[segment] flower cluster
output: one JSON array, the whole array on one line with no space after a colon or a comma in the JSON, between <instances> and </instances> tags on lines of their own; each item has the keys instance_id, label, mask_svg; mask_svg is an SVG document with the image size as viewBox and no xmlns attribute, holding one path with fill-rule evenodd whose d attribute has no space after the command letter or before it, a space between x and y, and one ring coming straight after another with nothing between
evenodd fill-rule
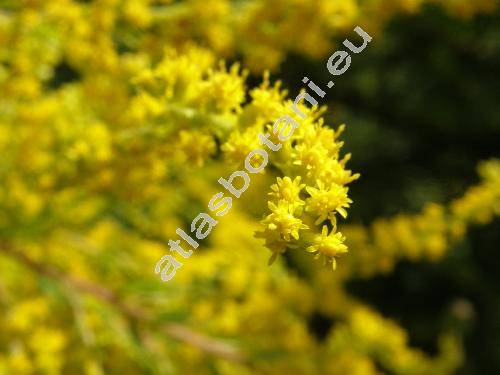
<instances>
[{"instance_id":1,"label":"flower cluster","mask_svg":"<svg viewBox=\"0 0 500 375\"><path fill-rule=\"evenodd\" d=\"M428 204L421 213L380 220L368 227L342 223L351 203L347 186L359 176L345 167L350 155L341 155L343 126L333 128L326 123L324 108L298 106L307 117L279 150L270 154L266 172L255 174L251 186L203 244L203 248L171 283L161 284L150 268L165 252L178 227L185 227L218 191L217 177L228 175L244 163L247 153L259 146L258 133L270 133L269 142L279 144L279 135L272 132L273 123L292 104L283 86L265 73L261 85L249 85L246 71L274 70L288 52L315 58L332 50L330 43L359 20L376 30L397 11L415 11L426 2L440 3L454 13L465 16L494 7L493 0L294 1L163 0L3 0L0 6L0 347L0 374L209 373L234 374L377 374L455 374L461 362L461 339L457 332L441 332L436 352L429 355L413 347L402 327L351 295L345 283L351 278L390 271L399 260L440 259L471 225L487 224L499 214L499 163L493 160L480 165L481 182L447 205ZM309 252L334 265L347 248L352 249L335 271L316 265ZM311 326L318 314L333 325L320 339ZM220 63L220 58L236 57L244 59L242 65ZM271 249L273 267L265 267ZM291 248L286 257L276 257Z\"/></svg>"},{"instance_id":2,"label":"flower cluster","mask_svg":"<svg viewBox=\"0 0 500 375\"><path fill-rule=\"evenodd\" d=\"M262 222L264 229L257 234L264 239L267 247L274 252L269 262L273 262L278 254L285 252L287 248L304 248L309 252L316 253L317 258L321 257L335 268L336 264L335 257L347 251L343 234L337 231L337 220L339 216L345 219L347 215L346 209L352 202L348 197L348 189L346 185L358 178L360 174L354 174L344 167L349 156L339 160L339 153L343 143L338 139L345 126L340 126L336 131L323 125L319 112L312 114L313 119L302 125L295 136L279 150L276 158L280 161L291 160L288 165L278 161L277 166L294 177L277 177L277 183L271 186L270 198L268 206L270 212Z\"/></svg>"}]
</instances>

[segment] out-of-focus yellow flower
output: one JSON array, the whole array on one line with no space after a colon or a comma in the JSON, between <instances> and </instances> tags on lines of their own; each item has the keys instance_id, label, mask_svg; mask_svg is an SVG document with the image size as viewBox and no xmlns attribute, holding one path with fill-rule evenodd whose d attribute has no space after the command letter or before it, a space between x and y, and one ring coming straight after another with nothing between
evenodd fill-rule
<instances>
[{"instance_id":1,"label":"out-of-focus yellow flower","mask_svg":"<svg viewBox=\"0 0 500 375\"><path fill-rule=\"evenodd\" d=\"M61 352L65 345L66 340L64 336L60 331L46 328L38 328L33 333L29 342L31 350L35 353L35 362L38 368L42 371L49 374L56 374L60 372L63 362L62 354Z\"/></svg>"},{"instance_id":2,"label":"out-of-focus yellow flower","mask_svg":"<svg viewBox=\"0 0 500 375\"><path fill-rule=\"evenodd\" d=\"M42 321L46 318L49 312L49 307L46 300L40 297L33 299L27 300L17 304L9 311L8 318L9 325L14 329L24 331Z\"/></svg>"},{"instance_id":3,"label":"out-of-focus yellow flower","mask_svg":"<svg viewBox=\"0 0 500 375\"><path fill-rule=\"evenodd\" d=\"M175 146L181 153L181 162L184 160L200 168L206 160L216 152L216 145L212 136L198 132L189 132L184 130L179 133L180 138Z\"/></svg>"}]
</instances>

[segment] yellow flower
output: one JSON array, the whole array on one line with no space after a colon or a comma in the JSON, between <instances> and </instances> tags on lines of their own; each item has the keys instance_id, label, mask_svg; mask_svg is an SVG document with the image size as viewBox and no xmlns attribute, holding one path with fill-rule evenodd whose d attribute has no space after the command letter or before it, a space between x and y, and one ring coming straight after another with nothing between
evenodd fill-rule
<instances>
[{"instance_id":1,"label":"yellow flower","mask_svg":"<svg viewBox=\"0 0 500 375\"><path fill-rule=\"evenodd\" d=\"M61 353L66 345L66 338L62 332L58 330L41 327L37 327L34 331L29 341L30 348L35 354L35 362L42 373L54 374L59 373L63 363L64 358Z\"/></svg>"},{"instance_id":2,"label":"yellow flower","mask_svg":"<svg viewBox=\"0 0 500 375\"><path fill-rule=\"evenodd\" d=\"M181 153L181 158L193 164L197 167L201 167L206 159L207 159L216 152L216 143L211 135L202 133L197 131L186 131L184 130L179 132L179 140L176 146Z\"/></svg>"},{"instance_id":3,"label":"yellow flower","mask_svg":"<svg viewBox=\"0 0 500 375\"><path fill-rule=\"evenodd\" d=\"M21 345L16 345L11 352L7 358L7 362L8 366L13 373L18 374L29 374L33 373L33 369L34 365L30 359L25 349Z\"/></svg>"},{"instance_id":4,"label":"yellow flower","mask_svg":"<svg viewBox=\"0 0 500 375\"><path fill-rule=\"evenodd\" d=\"M239 110L241 105L245 99L245 81L247 74L246 70L240 73L240 68L238 64L233 65L228 71L225 65L222 62L218 70L209 70L207 79L199 83L197 98L195 100L195 104L200 104L209 110L214 110L221 113L231 112Z\"/></svg>"},{"instance_id":5,"label":"yellow flower","mask_svg":"<svg viewBox=\"0 0 500 375\"><path fill-rule=\"evenodd\" d=\"M333 184L328 188L320 181L318 179L317 184L318 188L310 187L306 187L306 191L312 196L306 200L306 206L305 210L308 212L312 212L318 216L315 222L316 226L328 218L335 224L335 219L334 214L336 210L342 217L346 218L347 214L346 207L347 209L352 202L347 195L348 189L337 184Z\"/></svg>"},{"instance_id":6,"label":"yellow flower","mask_svg":"<svg viewBox=\"0 0 500 375\"><path fill-rule=\"evenodd\" d=\"M348 251L348 247L344 244L345 238L340 232L336 232L333 229L329 235L327 225L323 226L321 234L314 237L312 244L306 250L312 253L317 253L316 258L319 258L322 254L325 258L325 260L332 262L333 269L336 269L336 261L335 257Z\"/></svg>"},{"instance_id":7,"label":"yellow flower","mask_svg":"<svg viewBox=\"0 0 500 375\"><path fill-rule=\"evenodd\" d=\"M45 319L49 312L49 307L46 300L40 297L39 297L23 301L17 304L11 309L7 315L7 321L13 329L23 331L28 330L31 326L39 324L44 319Z\"/></svg>"},{"instance_id":8,"label":"yellow flower","mask_svg":"<svg viewBox=\"0 0 500 375\"><path fill-rule=\"evenodd\" d=\"M249 153L256 149L260 148L258 133L257 129L249 128L245 132L236 131L232 132L226 142L222 145L221 149L224 153L224 157L231 165L241 165ZM259 156L253 160L256 163L260 163L261 161Z\"/></svg>"},{"instance_id":9,"label":"yellow flower","mask_svg":"<svg viewBox=\"0 0 500 375\"><path fill-rule=\"evenodd\" d=\"M149 25L152 19L151 11L150 11L148 2L141 0L129 0L124 3L123 12L124 16L131 24L140 28L145 27Z\"/></svg>"},{"instance_id":10,"label":"yellow flower","mask_svg":"<svg viewBox=\"0 0 500 375\"><path fill-rule=\"evenodd\" d=\"M311 176L317 170L321 169L330 158L326 149L320 145L315 145L318 147L310 147L310 145L304 144L298 144L294 149L292 156L294 160L294 164L300 166L304 168L308 176Z\"/></svg>"},{"instance_id":11,"label":"yellow flower","mask_svg":"<svg viewBox=\"0 0 500 375\"><path fill-rule=\"evenodd\" d=\"M271 202L267 203L272 213L267 216L262 222L267 228L273 231L277 231L286 242L291 240L290 235L294 240L299 240L299 230L309 228L307 225L303 224L301 219L294 217L293 212L293 207L288 203L284 201L280 201L277 205Z\"/></svg>"},{"instance_id":12,"label":"yellow flower","mask_svg":"<svg viewBox=\"0 0 500 375\"><path fill-rule=\"evenodd\" d=\"M269 265L273 264L277 258L279 254L283 254L286 250L289 243L282 239L279 233L275 230L269 228L269 226L262 231L255 232L255 238L263 238L265 241L265 246L273 253L268 261Z\"/></svg>"},{"instance_id":13,"label":"yellow flower","mask_svg":"<svg viewBox=\"0 0 500 375\"><path fill-rule=\"evenodd\" d=\"M259 115L266 121L273 121L280 116L284 109L284 101L288 91L281 89L281 82L278 81L271 85L269 76L269 72L265 72L263 76L263 81L260 86L252 89L249 93L252 100L250 106L251 110Z\"/></svg>"},{"instance_id":14,"label":"yellow flower","mask_svg":"<svg viewBox=\"0 0 500 375\"><path fill-rule=\"evenodd\" d=\"M277 177L277 183L272 185L271 188L272 192L268 193L268 194L276 203L282 200L285 201L295 208L304 204L304 200L300 199L300 194L301 190L305 187L305 184L301 184L301 176L295 177L293 181L290 177L286 176L283 178Z\"/></svg>"}]
</instances>

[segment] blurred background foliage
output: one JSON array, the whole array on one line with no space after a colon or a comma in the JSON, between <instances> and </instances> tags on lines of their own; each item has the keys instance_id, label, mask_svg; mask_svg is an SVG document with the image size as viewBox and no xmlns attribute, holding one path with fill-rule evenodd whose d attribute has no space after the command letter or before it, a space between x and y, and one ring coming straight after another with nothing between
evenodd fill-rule
<instances>
[{"instance_id":1,"label":"blurred background foliage","mask_svg":"<svg viewBox=\"0 0 500 375\"><path fill-rule=\"evenodd\" d=\"M0 10L0 374L64 373L309 374L495 374L500 372L500 262L496 256L500 239L500 166L498 161L500 134L499 79L500 61L500 15L495 0L402 0L180 1L108 0L80 1L2 0ZM187 228L217 190L217 177L228 176L237 164L238 150L252 150L252 138L238 137L247 122L262 128L282 112L285 101L271 85L252 95L249 90L260 86L266 69L293 97L305 74L318 84L330 80L324 61L359 24L375 38L329 92L321 128L336 129L345 123L343 154L353 153L348 167L362 176L349 185L349 217L338 224L349 248L334 272L298 248L290 248L269 268L269 250L254 235L267 211L268 192L276 177L302 175L292 166L274 161L265 174L253 177L250 189L170 282L164 285L153 272L154 263L169 250L166 243L179 225ZM219 58L249 69L248 78L242 70L217 68ZM313 234L322 230L311 225Z\"/></svg>"}]
</instances>

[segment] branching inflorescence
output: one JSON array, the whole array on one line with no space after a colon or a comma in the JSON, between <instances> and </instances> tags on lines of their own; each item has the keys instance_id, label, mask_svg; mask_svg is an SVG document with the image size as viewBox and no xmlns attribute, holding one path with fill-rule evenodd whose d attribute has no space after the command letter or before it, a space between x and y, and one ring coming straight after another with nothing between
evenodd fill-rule
<instances>
[{"instance_id":1,"label":"branching inflorescence","mask_svg":"<svg viewBox=\"0 0 500 375\"><path fill-rule=\"evenodd\" d=\"M169 99L177 96L188 102L197 103L203 108L204 103L211 103L212 109L234 114L236 123L234 131L227 134L212 132L224 144L221 148L227 158L235 165L243 164L244 169L235 171L227 179L220 177L218 181L228 195L218 191L209 201L208 208L217 218L226 215L232 206L233 197L238 198L250 187L250 175L262 173L269 162L285 176L272 185L268 205L270 212L262 222L264 229L256 234L265 240L265 244L273 253L270 263L288 248L304 248L331 263L336 268L336 257L346 252L345 238L337 229L337 214L346 219L349 203L347 184L359 177L344 168L349 156L340 159L340 151L342 144L338 139L343 126L336 131L324 126L317 99L306 91L301 92L293 101L285 101L285 94L279 91L279 84L270 88L268 75L260 87L251 92L252 102L238 107L243 101L241 77L237 75L238 67L234 66L228 73L224 65L218 70L197 73L206 79L190 89L187 75L175 77L167 67L180 65L173 59L167 59L153 71L147 71L139 80L146 87L150 86L162 93ZM194 250L200 245L193 237L199 240L205 239L219 222L208 213L202 212L195 217L190 226L191 236L179 228L175 232ZM181 148L188 152L187 159L193 159L198 164L213 151L214 140L207 135L185 149L184 142L192 136L183 130L180 134ZM155 272L160 273L163 281L171 280L182 265L173 255L167 254L156 264ZM328 59L327 68L335 76L343 74L350 67L351 57L346 51L337 51ZM343 44L353 53L360 53L373 38L357 26L355 30L362 39L361 46L355 46L348 39ZM194 251L187 251L180 246L180 241L169 240L170 251L175 252L184 258L189 258ZM322 99L327 94L306 77L302 81ZM143 93L143 100L154 102L155 98ZM268 100L259 103L260 98L275 98L274 104ZM276 120L264 116L280 115ZM258 106L267 106L268 110L262 111ZM219 97L229 102L217 102ZM317 225L321 227L320 233L315 229ZM329 88L335 84L330 80ZM235 78L236 82L232 83L230 78ZM191 153L205 152L205 155ZM307 107L306 102L314 107Z\"/></svg>"},{"instance_id":2,"label":"branching inflorescence","mask_svg":"<svg viewBox=\"0 0 500 375\"><path fill-rule=\"evenodd\" d=\"M388 272L400 261L441 260L472 224L486 224L499 215L500 165L495 159L480 165L481 182L447 205L429 204L417 215L400 215L365 226L342 223L351 203L347 186L359 176L348 170L340 139L344 126L331 127L324 108L304 99L296 106L305 116L304 120L289 108L294 104L279 82L272 83L268 72L259 86L247 88L247 68L254 72L276 69L289 52L316 58L330 54L338 37L359 22L372 35L397 11L416 11L423 3L441 3L453 13L465 16L494 8L493 0L290 1L162 0L28 1L4 0L0 12L0 319L0 374L110 373L335 374L453 374L462 360L460 333L447 327L440 331L436 352L430 355L412 346L408 333L398 324L350 294L345 284L350 279ZM219 224L172 282L161 283L150 267L168 251L169 238L180 238L176 228L187 228L218 192L224 193L213 202ZM269 159L265 172L252 174L252 182L239 199L217 182L222 175L227 182L234 171L244 170L247 154L261 147L267 151ZM334 263L347 247L352 250L335 272L312 261L309 252ZM291 116L279 127L299 125L282 143L272 125L287 113ZM325 86L303 79L312 99L320 99ZM311 324L318 315L330 326L320 338ZM243 64L224 65L218 59L242 57ZM255 155L250 163L253 169L264 163L263 156ZM272 267L265 267L271 249ZM277 256L290 248L286 258Z\"/></svg>"}]
</instances>

